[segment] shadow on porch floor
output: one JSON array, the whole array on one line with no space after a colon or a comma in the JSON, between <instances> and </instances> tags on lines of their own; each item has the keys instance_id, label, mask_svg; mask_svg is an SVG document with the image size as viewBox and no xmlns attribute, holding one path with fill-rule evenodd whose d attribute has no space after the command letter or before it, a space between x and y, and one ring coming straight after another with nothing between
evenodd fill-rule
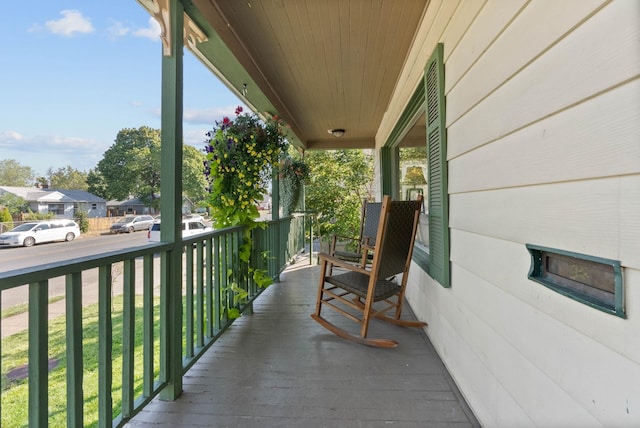
<instances>
[{"instance_id":1,"label":"shadow on porch floor","mask_svg":"<svg viewBox=\"0 0 640 428\"><path fill-rule=\"evenodd\" d=\"M230 328L185 375L183 396L173 402L154 400L125 426L132 428L143 427L450 427L470 427L479 425L422 330L397 327L375 320L370 324L370 337L388 337L396 339L400 345L394 349L377 349L348 342L330 333L310 318L314 308L319 270L318 266L310 266L308 257L288 268L281 276L281 282L271 286L256 301L253 315L240 317ZM342 317L327 311L325 317L338 323ZM356 323L346 320L345 327L357 332ZM405 307L404 316L414 317L409 308Z\"/></svg>"}]
</instances>

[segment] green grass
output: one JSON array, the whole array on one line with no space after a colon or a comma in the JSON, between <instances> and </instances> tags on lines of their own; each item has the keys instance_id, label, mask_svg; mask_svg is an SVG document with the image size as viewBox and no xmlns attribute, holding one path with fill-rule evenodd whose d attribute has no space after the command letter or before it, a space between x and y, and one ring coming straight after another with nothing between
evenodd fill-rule
<instances>
[{"instance_id":1,"label":"green grass","mask_svg":"<svg viewBox=\"0 0 640 428\"><path fill-rule=\"evenodd\" d=\"M0 319L2 319L20 314L28 311L28 302L23 304L18 304L6 309L1 311ZM50 304L64 299L65 298L64 294L59 296L56 296L48 299L48 303Z\"/></svg>"},{"instance_id":2,"label":"green grass","mask_svg":"<svg viewBox=\"0 0 640 428\"><path fill-rule=\"evenodd\" d=\"M6 338L2 340L1 395L2 412L0 424L3 428L28 427L28 379L9 381L6 377L7 372L26 364L28 359L28 332L24 331ZM98 304L83 307L83 362L84 426L98 426ZM59 364L49 374L49 427L66 426L66 344L65 317L61 316L49 322L49 357L58 359ZM122 296L115 296L112 305L113 353L112 389L114 402L113 411L114 416L120 413L120 405L122 374ZM136 397L141 396L143 387L142 378L143 363L142 354L142 342L143 320L142 297L136 296L135 322L134 393ZM159 299L154 301L154 336L159 338ZM159 372L159 343L157 339L154 343L154 368L156 379Z\"/></svg>"}]
</instances>

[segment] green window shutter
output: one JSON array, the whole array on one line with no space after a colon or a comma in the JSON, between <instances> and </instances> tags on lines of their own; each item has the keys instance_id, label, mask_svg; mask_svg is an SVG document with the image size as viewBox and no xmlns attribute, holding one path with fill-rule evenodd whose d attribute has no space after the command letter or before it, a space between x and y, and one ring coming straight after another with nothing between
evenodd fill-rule
<instances>
[{"instance_id":1,"label":"green window shutter","mask_svg":"<svg viewBox=\"0 0 640 428\"><path fill-rule=\"evenodd\" d=\"M425 74L427 133L428 173L429 240L429 259L428 274L446 288L450 286L450 264L448 216L447 156L444 83L443 44L439 43L427 64Z\"/></svg>"}]
</instances>

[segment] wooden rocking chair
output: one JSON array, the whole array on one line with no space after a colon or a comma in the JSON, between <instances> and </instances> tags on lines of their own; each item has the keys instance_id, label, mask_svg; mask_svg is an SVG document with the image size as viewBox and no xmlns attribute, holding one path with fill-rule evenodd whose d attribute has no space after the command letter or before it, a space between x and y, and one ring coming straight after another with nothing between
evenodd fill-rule
<instances>
[{"instance_id":1,"label":"wooden rocking chair","mask_svg":"<svg viewBox=\"0 0 640 428\"><path fill-rule=\"evenodd\" d=\"M329 249L329 255L347 261L360 263L364 266L368 260L371 260L372 255L367 252L368 258L363 259L363 246L374 247L378 226L382 204L381 202L369 202L364 199L363 203L361 216L359 237L343 237L336 235L333 236ZM352 251L346 250L340 250L336 248L338 240L354 243L356 248Z\"/></svg>"},{"instance_id":2,"label":"wooden rocking chair","mask_svg":"<svg viewBox=\"0 0 640 428\"><path fill-rule=\"evenodd\" d=\"M310 316L324 327L340 337L365 345L388 348L397 346L397 342L390 339L371 339L367 337L370 318L375 318L401 326L414 327L425 327L426 323L401 319L403 300L414 244L419 215L422 204L422 196L418 195L417 201L391 201L389 197L385 196L381 206L380 218L377 230L375 247L363 246L363 253L371 251L373 255L372 265L367 266L355 265L324 253L320 253L320 278L315 313ZM360 335L354 335L331 323L321 315L324 306L332 309L361 325ZM344 268L334 275L331 270L334 265ZM393 314L386 313L393 310Z\"/></svg>"}]
</instances>

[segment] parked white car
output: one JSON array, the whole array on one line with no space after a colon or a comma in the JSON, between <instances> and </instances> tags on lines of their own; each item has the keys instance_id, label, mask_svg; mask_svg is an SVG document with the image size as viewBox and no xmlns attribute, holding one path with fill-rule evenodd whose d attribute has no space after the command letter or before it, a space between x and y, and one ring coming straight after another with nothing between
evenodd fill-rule
<instances>
[{"instance_id":1,"label":"parked white car","mask_svg":"<svg viewBox=\"0 0 640 428\"><path fill-rule=\"evenodd\" d=\"M196 220L190 218L188 219L182 219L182 238L184 239L189 237L207 232L213 230L212 227L205 225L202 221ZM160 236L161 222L156 220L153 224L149 229L148 234L148 238L149 242L160 242Z\"/></svg>"},{"instance_id":2,"label":"parked white car","mask_svg":"<svg viewBox=\"0 0 640 428\"><path fill-rule=\"evenodd\" d=\"M0 246L22 246L29 247L40 243L56 241L72 241L81 234L79 226L74 220L53 220L24 223L0 235Z\"/></svg>"}]
</instances>

